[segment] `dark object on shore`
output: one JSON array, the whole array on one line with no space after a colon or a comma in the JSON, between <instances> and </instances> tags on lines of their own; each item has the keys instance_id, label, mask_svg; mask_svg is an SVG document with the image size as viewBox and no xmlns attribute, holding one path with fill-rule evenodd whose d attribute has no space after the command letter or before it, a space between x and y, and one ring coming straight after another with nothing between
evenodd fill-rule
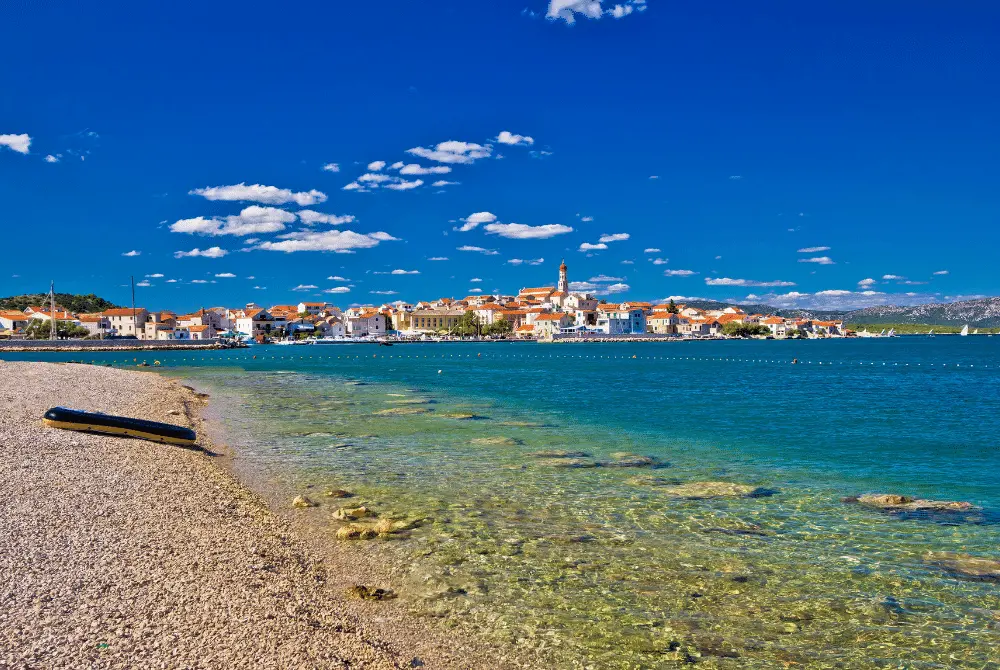
<instances>
[{"instance_id":1,"label":"dark object on shore","mask_svg":"<svg viewBox=\"0 0 1000 670\"><path fill-rule=\"evenodd\" d=\"M386 341L379 341L378 344L380 346L393 346L393 343Z\"/></svg>"},{"instance_id":2,"label":"dark object on shore","mask_svg":"<svg viewBox=\"0 0 1000 670\"><path fill-rule=\"evenodd\" d=\"M378 601L396 598L396 593L390 590L362 585L356 585L348 589L348 595L363 600L371 600Z\"/></svg>"},{"instance_id":3,"label":"dark object on shore","mask_svg":"<svg viewBox=\"0 0 1000 670\"><path fill-rule=\"evenodd\" d=\"M175 425L125 417L121 417L60 407L56 407L47 411L43 417L43 423L48 426L62 429L144 439L163 443L189 446L195 443L197 434L191 429Z\"/></svg>"}]
</instances>

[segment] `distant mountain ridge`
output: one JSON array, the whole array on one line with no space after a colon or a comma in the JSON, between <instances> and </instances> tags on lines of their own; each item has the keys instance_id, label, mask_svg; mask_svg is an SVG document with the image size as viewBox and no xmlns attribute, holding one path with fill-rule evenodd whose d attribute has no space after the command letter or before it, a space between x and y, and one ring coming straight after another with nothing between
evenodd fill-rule
<instances>
[{"instance_id":1,"label":"distant mountain ridge","mask_svg":"<svg viewBox=\"0 0 1000 670\"><path fill-rule=\"evenodd\" d=\"M56 304L74 313L87 313L100 312L118 307L113 303L93 294L81 295L61 293L55 293ZM0 298L0 310L13 310L22 311L29 306L42 306L47 309L49 305L49 294L26 294L4 298Z\"/></svg>"},{"instance_id":2,"label":"distant mountain ridge","mask_svg":"<svg viewBox=\"0 0 1000 670\"><path fill-rule=\"evenodd\" d=\"M686 305L704 309L721 309L728 306L738 306L750 313L774 314L783 317L828 320L843 320L848 324L888 324L969 325L973 327L1000 327L1000 296L979 299L945 303L935 303L912 306L877 306L854 310L839 310L782 309L763 304L743 304L712 301L685 301Z\"/></svg>"}]
</instances>

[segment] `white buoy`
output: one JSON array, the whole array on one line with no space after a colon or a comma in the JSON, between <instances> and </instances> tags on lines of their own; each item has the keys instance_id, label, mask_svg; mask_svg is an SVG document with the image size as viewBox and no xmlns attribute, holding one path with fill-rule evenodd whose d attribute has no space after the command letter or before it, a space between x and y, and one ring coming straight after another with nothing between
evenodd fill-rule
<instances>
[{"instance_id":1,"label":"white buoy","mask_svg":"<svg viewBox=\"0 0 1000 670\"><path fill-rule=\"evenodd\" d=\"M442 374L443 371L439 369L438 372L438 374Z\"/></svg>"}]
</instances>

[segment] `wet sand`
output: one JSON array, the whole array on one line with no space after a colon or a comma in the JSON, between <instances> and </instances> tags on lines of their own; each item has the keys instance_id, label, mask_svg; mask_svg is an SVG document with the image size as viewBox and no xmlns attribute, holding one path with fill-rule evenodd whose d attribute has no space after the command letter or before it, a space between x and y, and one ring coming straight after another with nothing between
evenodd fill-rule
<instances>
[{"instance_id":1,"label":"wet sand","mask_svg":"<svg viewBox=\"0 0 1000 670\"><path fill-rule=\"evenodd\" d=\"M223 449L208 442L199 413L207 402L189 389L152 373L74 364L0 362L0 632L0 668L139 667L176 668L443 668L542 667L408 613L401 599L375 602L352 599L347 590L355 584L392 589L393 583L368 581L379 574L372 564L353 567L347 554L332 562L315 549L316 537L306 543L282 515L277 515L224 467ZM191 426L199 432L199 449L185 449L145 441L57 430L41 425L41 414L55 404Z\"/></svg>"}]
</instances>

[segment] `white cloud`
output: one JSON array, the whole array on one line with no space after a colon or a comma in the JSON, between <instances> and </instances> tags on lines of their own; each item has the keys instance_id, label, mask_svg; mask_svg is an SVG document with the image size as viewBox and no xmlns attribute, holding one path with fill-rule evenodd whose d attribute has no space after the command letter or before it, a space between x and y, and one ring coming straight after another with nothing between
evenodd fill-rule
<instances>
[{"instance_id":1,"label":"white cloud","mask_svg":"<svg viewBox=\"0 0 1000 670\"><path fill-rule=\"evenodd\" d=\"M603 234L599 239L599 243L607 243L619 241L625 241L631 238L628 233L617 233L615 234Z\"/></svg>"},{"instance_id":2,"label":"white cloud","mask_svg":"<svg viewBox=\"0 0 1000 670\"><path fill-rule=\"evenodd\" d=\"M385 188L393 190L408 190L416 188L424 184L423 180L417 179L418 180L409 181L403 180L385 185Z\"/></svg>"},{"instance_id":3,"label":"white cloud","mask_svg":"<svg viewBox=\"0 0 1000 670\"><path fill-rule=\"evenodd\" d=\"M345 282L349 281L348 279L338 275L327 276L327 280L332 281Z\"/></svg>"},{"instance_id":4,"label":"white cloud","mask_svg":"<svg viewBox=\"0 0 1000 670\"><path fill-rule=\"evenodd\" d=\"M467 245L456 248L460 251L472 252L476 252L481 253L485 255L496 255L500 254L496 250L488 249L476 246Z\"/></svg>"},{"instance_id":5,"label":"white cloud","mask_svg":"<svg viewBox=\"0 0 1000 670\"><path fill-rule=\"evenodd\" d=\"M812 263L824 265L831 265L836 263L831 258L826 256L820 257L802 258L797 261L803 263Z\"/></svg>"},{"instance_id":6,"label":"white cloud","mask_svg":"<svg viewBox=\"0 0 1000 670\"><path fill-rule=\"evenodd\" d=\"M386 165L386 161L374 161L369 163L367 167L368 171L379 171L383 169Z\"/></svg>"},{"instance_id":7,"label":"white cloud","mask_svg":"<svg viewBox=\"0 0 1000 670\"><path fill-rule=\"evenodd\" d=\"M302 223L306 225L313 225L317 223L323 223L331 225L339 225L355 221L354 215L338 215L326 214L310 210L299 210L297 214Z\"/></svg>"},{"instance_id":8,"label":"white cloud","mask_svg":"<svg viewBox=\"0 0 1000 670\"><path fill-rule=\"evenodd\" d=\"M315 285L305 285L301 284L291 289L293 291L303 291L314 290L319 287Z\"/></svg>"},{"instance_id":9,"label":"white cloud","mask_svg":"<svg viewBox=\"0 0 1000 670\"><path fill-rule=\"evenodd\" d=\"M218 273L214 275L217 278L234 278L237 276L236 275L232 273L227 272L225 273Z\"/></svg>"},{"instance_id":10,"label":"white cloud","mask_svg":"<svg viewBox=\"0 0 1000 670\"><path fill-rule=\"evenodd\" d=\"M403 161L398 161L390 165L390 169L397 170L398 170L405 166Z\"/></svg>"},{"instance_id":11,"label":"white cloud","mask_svg":"<svg viewBox=\"0 0 1000 670\"><path fill-rule=\"evenodd\" d=\"M430 261L449 261L448 257L436 256L435 257L431 257L426 260Z\"/></svg>"},{"instance_id":12,"label":"white cloud","mask_svg":"<svg viewBox=\"0 0 1000 670\"><path fill-rule=\"evenodd\" d=\"M264 242L257 247L262 250L281 251L288 253L302 251L332 251L338 253L353 253L354 249L375 247L382 241L390 241L398 239L386 233L382 232L363 234L348 230L328 230L326 231L299 231L279 236L282 241L276 242Z\"/></svg>"},{"instance_id":13,"label":"white cloud","mask_svg":"<svg viewBox=\"0 0 1000 670\"><path fill-rule=\"evenodd\" d=\"M492 223L497 221L497 216L489 212L484 211L474 213L463 219L461 219L464 223L462 226L456 229L460 232L467 232L474 229L483 223Z\"/></svg>"},{"instance_id":14,"label":"white cloud","mask_svg":"<svg viewBox=\"0 0 1000 670\"><path fill-rule=\"evenodd\" d=\"M216 258L220 258L228 254L229 252L217 246L203 250L196 248L186 252L184 251L178 251L174 253L174 258L195 257Z\"/></svg>"},{"instance_id":15,"label":"white cloud","mask_svg":"<svg viewBox=\"0 0 1000 670\"><path fill-rule=\"evenodd\" d=\"M0 147L5 146L14 151L20 153L25 154L29 153L29 149L32 138L27 134L0 134Z\"/></svg>"},{"instance_id":16,"label":"white cloud","mask_svg":"<svg viewBox=\"0 0 1000 670\"><path fill-rule=\"evenodd\" d=\"M480 278L472 278L468 281L470 281L470 283L478 283L482 282L482 279Z\"/></svg>"},{"instance_id":17,"label":"white cloud","mask_svg":"<svg viewBox=\"0 0 1000 670\"><path fill-rule=\"evenodd\" d=\"M513 258L506 261L506 263L517 266L524 264L529 265L535 266L540 265L544 262L544 258L528 259Z\"/></svg>"},{"instance_id":18,"label":"white cloud","mask_svg":"<svg viewBox=\"0 0 1000 670\"><path fill-rule=\"evenodd\" d=\"M141 251L135 250L130 250L132 251L125 252L121 254L122 256L129 257L136 257L141 255Z\"/></svg>"},{"instance_id":19,"label":"white cloud","mask_svg":"<svg viewBox=\"0 0 1000 670\"><path fill-rule=\"evenodd\" d=\"M50 154L45 156L44 160L49 163L55 163L60 162L61 154L54 155Z\"/></svg>"},{"instance_id":20,"label":"white cloud","mask_svg":"<svg viewBox=\"0 0 1000 670\"><path fill-rule=\"evenodd\" d=\"M330 294L341 294L350 292L350 288L346 286L339 286L328 289L326 289L322 292Z\"/></svg>"},{"instance_id":21,"label":"white cloud","mask_svg":"<svg viewBox=\"0 0 1000 670\"><path fill-rule=\"evenodd\" d=\"M470 164L479 159L489 157L492 152L492 146L458 141L450 140L438 144L432 149L417 147L407 150L408 153L436 162L447 163Z\"/></svg>"},{"instance_id":22,"label":"white cloud","mask_svg":"<svg viewBox=\"0 0 1000 670\"><path fill-rule=\"evenodd\" d=\"M884 280L902 280L907 279L903 276L901 276L893 274L886 274L881 278Z\"/></svg>"},{"instance_id":23,"label":"white cloud","mask_svg":"<svg viewBox=\"0 0 1000 670\"><path fill-rule=\"evenodd\" d=\"M328 163L322 166L322 170L329 172L336 173L340 172L340 167L338 163Z\"/></svg>"},{"instance_id":24,"label":"white cloud","mask_svg":"<svg viewBox=\"0 0 1000 670\"><path fill-rule=\"evenodd\" d=\"M170 279L166 280L166 283L178 283L178 280L176 279Z\"/></svg>"},{"instance_id":25,"label":"white cloud","mask_svg":"<svg viewBox=\"0 0 1000 670\"><path fill-rule=\"evenodd\" d=\"M507 224L499 223L491 223L485 226L486 234L496 234L507 239L547 239L555 236L572 232L572 227L560 224L549 224L536 226L514 223Z\"/></svg>"},{"instance_id":26,"label":"white cloud","mask_svg":"<svg viewBox=\"0 0 1000 670\"><path fill-rule=\"evenodd\" d=\"M662 249L658 248L656 248L650 247L652 248L648 248L644 249L643 253L660 253Z\"/></svg>"},{"instance_id":27,"label":"white cloud","mask_svg":"<svg viewBox=\"0 0 1000 670\"><path fill-rule=\"evenodd\" d=\"M652 264L657 265L663 265L668 264L669 260L668 258L657 258L653 259L649 259Z\"/></svg>"},{"instance_id":28,"label":"white cloud","mask_svg":"<svg viewBox=\"0 0 1000 670\"><path fill-rule=\"evenodd\" d=\"M277 208L252 205L245 208L237 215L230 215L224 218L216 217L208 219L201 217L180 220L170 225L171 232L210 235L214 236L227 235L244 236L278 232L285 229L285 224L296 221L296 214Z\"/></svg>"},{"instance_id":29,"label":"white cloud","mask_svg":"<svg viewBox=\"0 0 1000 670\"><path fill-rule=\"evenodd\" d=\"M622 259L621 264L634 265L635 262L632 260L623 260Z\"/></svg>"},{"instance_id":30,"label":"white cloud","mask_svg":"<svg viewBox=\"0 0 1000 670\"><path fill-rule=\"evenodd\" d=\"M198 279L194 280L193 280L189 283L196 284L205 284L210 283L206 280Z\"/></svg>"},{"instance_id":31,"label":"white cloud","mask_svg":"<svg viewBox=\"0 0 1000 670\"><path fill-rule=\"evenodd\" d=\"M617 277L608 276L601 273L600 275L590 278L589 282L619 282L623 281L623 278Z\"/></svg>"},{"instance_id":32,"label":"white cloud","mask_svg":"<svg viewBox=\"0 0 1000 670\"><path fill-rule=\"evenodd\" d=\"M496 142L507 145L530 145L534 144L534 140L532 137L513 134L508 131L501 131L495 139Z\"/></svg>"},{"instance_id":33,"label":"white cloud","mask_svg":"<svg viewBox=\"0 0 1000 670\"><path fill-rule=\"evenodd\" d=\"M447 166L437 166L425 167L415 163L403 165L399 169L400 174L407 175L418 175L441 174L446 174L451 172L452 168Z\"/></svg>"},{"instance_id":34,"label":"white cloud","mask_svg":"<svg viewBox=\"0 0 1000 670\"><path fill-rule=\"evenodd\" d=\"M582 222L591 222L595 219L594 218L593 216L584 216L580 218Z\"/></svg>"},{"instance_id":35,"label":"white cloud","mask_svg":"<svg viewBox=\"0 0 1000 670\"><path fill-rule=\"evenodd\" d=\"M857 286L864 287L868 287L874 285L876 282L876 280L872 278L866 278L859 281Z\"/></svg>"},{"instance_id":36,"label":"white cloud","mask_svg":"<svg viewBox=\"0 0 1000 670\"><path fill-rule=\"evenodd\" d=\"M413 270L393 269L390 274L395 275L414 275L421 273L417 270Z\"/></svg>"},{"instance_id":37,"label":"white cloud","mask_svg":"<svg viewBox=\"0 0 1000 670\"><path fill-rule=\"evenodd\" d=\"M609 16L616 19L621 19L635 12L643 12L646 8L646 0L625 0L606 9L602 5L603 0L550 0L546 16L550 20L562 20L569 24L575 24L577 14L590 19L599 19L605 16Z\"/></svg>"},{"instance_id":38,"label":"white cloud","mask_svg":"<svg viewBox=\"0 0 1000 670\"><path fill-rule=\"evenodd\" d=\"M591 282L582 282L579 281L575 282L570 282L569 287L570 291L577 292L592 292L602 287L599 286Z\"/></svg>"},{"instance_id":39,"label":"white cloud","mask_svg":"<svg viewBox=\"0 0 1000 670\"><path fill-rule=\"evenodd\" d=\"M608 248L607 244L601 243L594 244L585 242L580 245L578 249L580 251L602 250L606 250Z\"/></svg>"},{"instance_id":40,"label":"white cloud","mask_svg":"<svg viewBox=\"0 0 1000 670\"><path fill-rule=\"evenodd\" d=\"M649 180L658 180L660 176L656 175L650 175L649 178Z\"/></svg>"},{"instance_id":41,"label":"white cloud","mask_svg":"<svg viewBox=\"0 0 1000 670\"><path fill-rule=\"evenodd\" d=\"M248 185L244 183L233 185L201 188L189 191L189 194L202 196L209 200L236 201L250 201L273 205L278 205L293 202L301 206L310 206L327 200L326 194L314 189L307 192L294 192L288 189L282 189L272 186L257 184Z\"/></svg>"},{"instance_id":42,"label":"white cloud","mask_svg":"<svg viewBox=\"0 0 1000 670\"><path fill-rule=\"evenodd\" d=\"M779 281L759 281L743 279L733 279L725 277L721 278L709 278L705 277L705 284L712 286L747 286L770 287L779 287L794 286L795 282Z\"/></svg>"},{"instance_id":43,"label":"white cloud","mask_svg":"<svg viewBox=\"0 0 1000 670\"><path fill-rule=\"evenodd\" d=\"M691 276L699 273L694 271L682 269L673 270L669 269L664 271L664 276Z\"/></svg>"},{"instance_id":44,"label":"white cloud","mask_svg":"<svg viewBox=\"0 0 1000 670\"><path fill-rule=\"evenodd\" d=\"M481 293L484 291L480 288L471 288L470 290L469 288L469 293Z\"/></svg>"},{"instance_id":45,"label":"white cloud","mask_svg":"<svg viewBox=\"0 0 1000 670\"><path fill-rule=\"evenodd\" d=\"M740 175L730 175L729 178L731 180L742 180L743 177Z\"/></svg>"},{"instance_id":46,"label":"white cloud","mask_svg":"<svg viewBox=\"0 0 1000 670\"><path fill-rule=\"evenodd\" d=\"M946 270L941 270L933 272L933 275L948 275L950 271Z\"/></svg>"},{"instance_id":47,"label":"white cloud","mask_svg":"<svg viewBox=\"0 0 1000 670\"><path fill-rule=\"evenodd\" d=\"M144 275L148 278L162 278L165 276L161 273L153 273L155 274L150 274Z\"/></svg>"},{"instance_id":48,"label":"white cloud","mask_svg":"<svg viewBox=\"0 0 1000 670\"><path fill-rule=\"evenodd\" d=\"M441 187L453 185L458 185L461 183L456 181L439 180L432 183L432 187Z\"/></svg>"},{"instance_id":49,"label":"white cloud","mask_svg":"<svg viewBox=\"0 0 1000 670\"><path fill-rule=\"evenodd\" d=\"M373 290L369 292L369 293L377 295L396 295L397 293L396 291L390 290L385 290L379 291Z\"/></svg>"},{"instance_id":50,"label":"white cloud","mask_svg":"<svg viewBox=\"0 0 1000 670\"><path fill-rule=\"evenodd\" d=\"M616 283L605 287L601 291L597 291L599 295L607 295L626 292L630 289L630 285L623 283Z\"/></svg>"},{"instance_id":51,"label":"white cloud","mask_svg":"<svg viewBox=\"0 0 1000 670\"><path fill-rule=\"evenodd\" d=\"M841 296L850 295L854 292L847 290L824 290L815 293L816 296L822 297Z\"/></svg>"},{"instance_id":52,"label":"white cloud","mask_svg":"<svg viewBox=\"0 0 1000 670\"><path fill-rule=\"evenodd\" d=\"M142 280L142 281L136 283L137 288L138 287L148 287L152 286L152 284L146 280Z\"/></svg>"},{"instance_id":53,"label":"white cloud","mask_svg":"<svg viewBox=\"0 0 1000 670\"><path fill-rule=\"evenodd\" d=\"M355 181L348 184L343 187L342 186L342 190L349 191L368 192L368 190Z\"/></svg>"},{"instance_id":54,"label":"white cloud","mask_svg":"<svg viewBox=\"0 0 1000 670\"><path fill-rule=\"evenodd\" d=\"M832 248L828 246L816 246L814 247L807 247L798 249L798 253L815 253L820 252L827 251Z\"/></svg>"},{"instance_id":55,"label":"white cloud","mask_svg":"<svg viewBox=\"0 0 1000 670\"><path fill-rule=\"evenodd\" d=\"M369 184L379 184L385 182L390 181L394 178L389 175L378 173L370 172L364 174L357 179L358 182L363 182Z\"/></svg>"}]
</instances>

